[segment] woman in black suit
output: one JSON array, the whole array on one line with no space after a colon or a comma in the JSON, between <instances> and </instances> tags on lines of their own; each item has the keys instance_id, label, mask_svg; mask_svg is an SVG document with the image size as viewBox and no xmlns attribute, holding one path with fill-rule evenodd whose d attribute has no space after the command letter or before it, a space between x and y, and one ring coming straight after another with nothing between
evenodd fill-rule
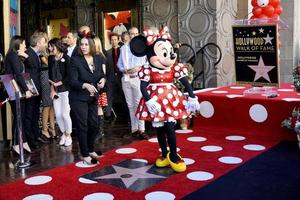
<instances>
[{"instance_id":1,"label":"woman in black suit","mask_svg":"<svg viewBox=\"0 0 300 200\"><path fill-rule=\"evenodd\" d=\"M69 80L70 88L70 100L71 108L74 114L75 123L82 159L85 164L92 164L99 156L94 149L95 138L97 134L99 126L97 116L98 105L97 107L98 92L97 88L103 88L105 83L105 76L102 70L102 65L105 64L105 60L96 54L94 41L92 40L93 35L84 32L83 34L79 35L81 37L80 42L80 56L72 56L70 64L70 82Z\"/></svg>"},{"instance_id":2,"label":"woman in black suit","mask_svg":"<svg viewBox=\"0 0 300 200\"><path fill-rule=\"evenodd\" d=\"M24 68L23 60L27 58L29 56L25 53L26 49L25 39L20 36L16 35L11 38L9 49L6 55L4 63L5 65L5 74L12 74L14 77L21 90L24 91L25 95L26 98L30 98L32 95L31 91L28 88L22 75L25 71L25 66ZM18 140L18 133L16 125L17 124L16 107L16 103L15 101L11 101L11 106L14 117L13 122L13 150L18 153L19 153ZM24 124L25 114L25 104L24 100L20 100L21 108L21 115L23 124ZM24 133L23 131L23 137L24 147L28 152L32 152L31 151L26 141L27 141Z\"/></svg>"}]
</instances>

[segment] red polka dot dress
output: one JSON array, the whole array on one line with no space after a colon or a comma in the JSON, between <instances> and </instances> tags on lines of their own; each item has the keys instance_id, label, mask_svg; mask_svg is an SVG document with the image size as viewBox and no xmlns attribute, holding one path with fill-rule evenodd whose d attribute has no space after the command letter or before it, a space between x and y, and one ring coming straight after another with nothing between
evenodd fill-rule
<instances>
[{"instance_id":1,"label":"red polka dot dress","mask_svg":"<svg viewBox=\"0 0 300 200\"><path fill-rule=\"evenodd\" d=\"M141 99L136 112L136 116L141 120L156 122L176 122L176 120L186 118L191 114L186 111L185 107L187 100L183 93L177 89L177 88L173 83L175 79L179 79L187 75L188 71L186 66L180 63L172 66L167 70L163 70L151 67L147 65L142 67L142 68L139 72L139 76L142 81L150 82L147 87L147 91L154 100L161 105L161 111L155 115L151 115L145 103L145 99L141 97Z\"/></svg>"}]
</instances>

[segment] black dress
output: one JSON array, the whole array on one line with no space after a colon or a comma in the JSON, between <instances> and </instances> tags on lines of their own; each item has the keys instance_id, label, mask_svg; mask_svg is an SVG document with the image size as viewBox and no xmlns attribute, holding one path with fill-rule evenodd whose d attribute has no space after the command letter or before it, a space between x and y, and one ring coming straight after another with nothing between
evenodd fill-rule
<instances>
[{"instance_id":1,"label":"black dress","mask_svg":"<svg viewBox=\"0 0 300 200\"><path fill-rule=\"evenodd\" d=\"M42 66L40 75L41 87L42 107L48 107L53 105L53 101L51 97L50 96L51 89L50 88L49 77L48 72L49 70L48 65L47 65L43 63Z\"/></svg>"},{"instance_id":2,"label":"black dress","mask_svg":"<svg viewBox=\"0 0 300 200\"><path fill-rule=\"evenodd\" d=\"M16 52L12 52L7 53L4 63L5 65L5 74L12 74L14 77L17 83L21 88L24 92L28 90L28 88L22 75L23 72L25 71L23 62ZM17 118L16 113L17 115L16 107L16 103L15 101L11 101L11 106L13 115L14 115L12 127L13 129L13 145L15 145L19 144L17 126ZM24 126L25 120L25 104L24 100L20 100L21 110L21 117L23 126ZM23 142L27 141L24 133L23 136Z\"/></svg>"}]
</instances>

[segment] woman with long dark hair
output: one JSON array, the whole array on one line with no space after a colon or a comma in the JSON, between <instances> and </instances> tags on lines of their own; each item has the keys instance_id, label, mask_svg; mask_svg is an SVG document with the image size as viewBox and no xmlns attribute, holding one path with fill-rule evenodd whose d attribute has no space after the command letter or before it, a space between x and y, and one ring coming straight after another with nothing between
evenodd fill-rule
<instances>
[{"instance_id":1,"label":"woman with long dark hair","mask_svg":"<svg viewBox=\"0 0 300 200\"><path fill-rule=\"evenodd\" d=\"M4 66L5 64L5 74L12 74L17 83L20 88L25 94L25 98L30 98L32 95L32 93L27 86L24 79L22 75L25 71L25 68L23 62L23 61L29 56L25 53L26 49L25 39L20 36L16 35L11 38L10 43L9 49L5 57ZM19 153L19 144L17 126L17 118L16 103L15 101L11 101L11 106L14 117L13 120L13 140L12 142L13 146L13 150L18 153ZM21 108L21 112L22 122L24 125L24 121L25 117L24 118L25 110L25 104L24 100L20 99ZM23 146L26 151L31 152L30 148L27 143L26 140L25 134L23 134L23 141L24 143Z\"/></svg>"},{"instance_id":2,"label":"woman with long dark hair","mask_svg":"<svg viewBox=\"0 0 300 200\"><path fill-rule=\"evenodd\" d=\"M84 32L79 34L80 40L80 55L71 58L70 69L70 97L71 107L74 114L75 122L81 155L84 163L89 165L94 163L95 159L98 159L101 153L96 153L94 149L95 138L97 134L99 125L97 117L98 105L97 107L98 93L97 87L103 88L105 84L105 76L102 70L102 65L105 64L105 60L97 54L96 56L95 44L93 40L94 34Z\"/></svg>"},{"instance_id":3,"label":"woman with long dark hair","mask_svg":"<svg viewBox=\"0 0 300 200\"><path fill-rule=\"evenodd\" d=\"M59 144L66 146L70 146L72 143L72 139L71 135L72 131L72 123L70 115L69 93L68 72L68 68L70 59L66 52L67 48L65 44L63 44L61 40L57 38L49 40L48 44L49 50L51 55L48 57L49 75L49 79L51 86L51 96L53 99L53 104L56 118L59 128L62 133Z\"/></svg>"}]
</instances>

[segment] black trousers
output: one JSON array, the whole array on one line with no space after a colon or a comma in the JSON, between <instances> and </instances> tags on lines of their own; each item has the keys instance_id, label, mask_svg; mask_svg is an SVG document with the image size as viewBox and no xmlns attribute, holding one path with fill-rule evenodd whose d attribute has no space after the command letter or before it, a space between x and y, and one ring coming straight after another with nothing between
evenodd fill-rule
<instances>
[{"instance_id":1,"label":"black trousers","mask_svg":"<svg viewBox=\"0 0 300 200\"><path fill-rule=\"evenodd\" d=\"M108 93L107 91L108 97L108 105L105 110L106 110L105 114L107 117L111 116L112 108L113 104L119 104L120 106L120 110L121 110L126 113L129 113L128 108L123 90L121 81L122 75L120 74L115 74L111 77L109 78L108 83Z\"/></svg>"},{"instance_id":2,"label":"black trousers","mask_svg":"<svg viewBox=\"0 0 300 200\"><path fill-rule=\"evenodd\" d=\"M74 120L75 120L73 124L75 124L76 130L76 134L78 138L80 150L82 156L85 157L89 156L89 153L94 152L94 146L95 140L98 130L99 125L97 112L98 110L97 102L95 98L91 98L89 101L85 101L71 100L70 104L73 111Z\"/></svg>"},{"instance_id":3,"label":"black trousers","mask_svg":"<svg viewBox=\"0 0 300 200\"><path fill-rule=\"evenodd\" d=\"M41 136L40 133L39 124L40 110L40 106L41 100L40 96L35 96L25 100L25 116L24 131L29 144L36 144L37 140L36 139Z\"/></svg>"},{"instance_id":4,"label":"black trousers","mask_svg":"<svg viewBox=\"0 0 300 200\"><path fill-rule=\"evenodd\" d=\"M19 143L19 134L17 124L17 116L16 105L16 101L11 101L10 103L13 115L13 120L12 129L13 133L12 142L13 145L18 145ZM21 99L23 100L20 100L20 105L21 109L19 114L21 115L21 123L22 129L21 127L23 142L25 142L27 141L26 138L24 131L25 115L25 100Z\"/></svg>"}]
</instances>

